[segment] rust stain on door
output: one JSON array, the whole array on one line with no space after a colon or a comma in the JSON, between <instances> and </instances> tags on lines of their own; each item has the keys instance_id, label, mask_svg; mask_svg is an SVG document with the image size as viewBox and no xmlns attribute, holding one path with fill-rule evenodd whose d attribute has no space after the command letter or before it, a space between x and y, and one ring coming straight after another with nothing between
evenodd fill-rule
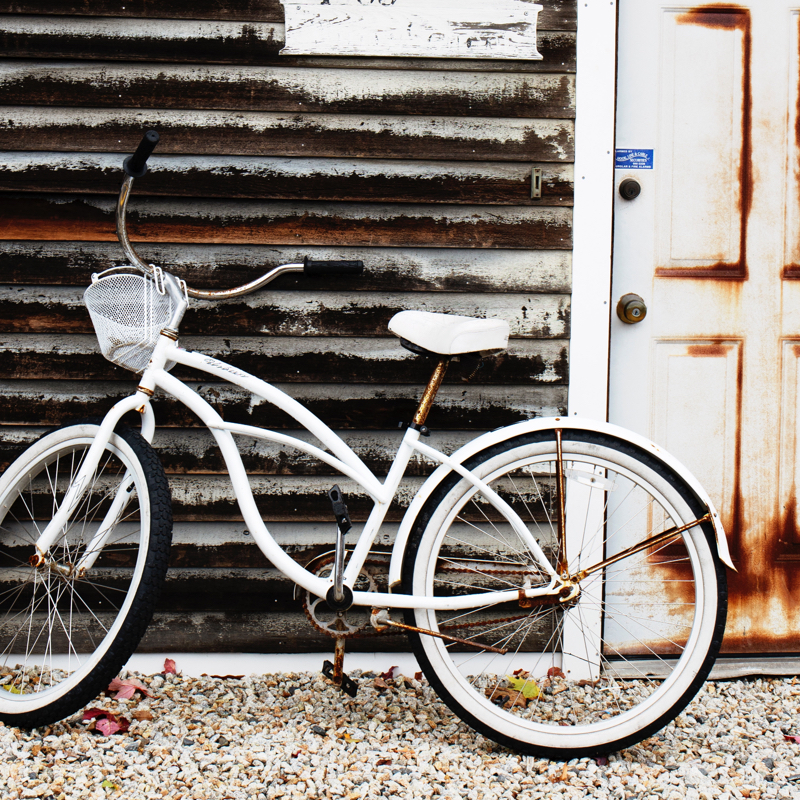
<instances>
[{"instance_id":1,"label":"rust stain on door","mask_svg":"<svg viewBox=\"0 0 800 800\"><path fill-rule=\"evenodd\" d=\"M658 267L655 273L657 277L706 278L729 281L746 281L748 276L747 261L747 228L753 193L751 126L752 111L751 60L752 41L750 10L726 4L708 4L691 9L677 16L677 23L685 25L694 25L719 30L742 31L742 102L741 125L741 149L739 178L740 186L739 199L740 231L739 258L737 262L718 262L714 264L695 267Z\"/></svg>"},{"instance_id":2,"label":"rust stain on door","mask_svg":"<svg viewBox=\"0 0 800 800\"><path fill-rule=\"evenodd\" d=\"M797 96L795 99L796 117L795 124L795 144L798 154L800 154L800 81L798 79L797 88ZM795 280L800 279L800 264L794 262L784 265L782 272L782 278L785 280ZM800 175L800 155L794 166L795 175ZM800 36L799 34L797 39L798 59L800 62ZM798 30L800 33L800 26Z\"/></svg>"}]
</instances>

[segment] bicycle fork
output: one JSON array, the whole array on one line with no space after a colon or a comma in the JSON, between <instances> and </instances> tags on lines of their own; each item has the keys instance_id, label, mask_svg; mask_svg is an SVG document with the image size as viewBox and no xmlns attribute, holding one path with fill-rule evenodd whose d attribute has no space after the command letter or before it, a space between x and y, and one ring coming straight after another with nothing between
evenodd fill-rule
<instances>
[{"instance_id":1,"label":"bicycle fork","mask_svg":"<svg viewBox=\"0 0 800 800\"><path fill-rule=\"evenodd\" d=\"M111 438L115 427L124 414L134 409L143 415L142 434L147 441L151 440L155 426L154 416L149 404L151 394L139 387L136 393L118 402L105 416L76 476L68 488L62 501L52 518L35 543L36 552L30 559L31 566L38 567L50 564L59 570L63 569L63 565L51 564L49 550L61 534L68 528L70 515L77 509L84 495L92 485L102 454ZM79 562L69 570L82 573L91 568L114 526L123 515L132 494L133 476L127 470L116 490L109 509Z\"/></svg>"}]
</instances>

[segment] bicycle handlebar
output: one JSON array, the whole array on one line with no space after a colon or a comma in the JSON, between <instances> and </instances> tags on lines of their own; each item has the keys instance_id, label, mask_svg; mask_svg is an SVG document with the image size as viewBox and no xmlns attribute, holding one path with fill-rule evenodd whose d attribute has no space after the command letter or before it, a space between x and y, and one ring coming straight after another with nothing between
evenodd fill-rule
<instances>
[{"instance_id":1,"label":"bicycle handlebar","mask_svg":"<svg viewBox=\"0 0 800 800\"><path fill-rule=\"evenodd\" d=\"M303 272L307 275L348 274L360 274L364 268L363 262L350 260L315 260L305 257L302 263L279 265L257 279L246 284L226 290L203 290L187 288L187 294L191 297L206 299L227 299L248 294L266 285L281 274L288 272ZM126 176L120 191L116 209L116 232L121 245L131 264L146 274L152 275L153 268L142 260L131 245L127 232L125 219L127 205L134 179L143 176L147 171L147 161L161 138L155 130L150 130L144 136L134 154L125 158L123 165Z\"/></svg>"},{"instance_id":2,"label":"bicycle handlebar","mask_svg":"<svg viewBox=\"0 0 800 800\"><path fill-rule=\"evenodd\" d=\"M126 158L123 163L123 170L130 176L134 178L142 177L147 171L147 161L161 138L156 130L151 130L146 132L133 155Z\"/></svg>"},{"instance_id":3,"label":"bicycle handlebar","mask_svg":"<svg viewBox=\"0 0 800 800\"><path fill-rule=\"evenodd\" d=\"M313 260L306 256L303 261L304 271L305 275L348 274L362 274L364 267L363 261L358 260Z\"/></svg>"}]
</instances>

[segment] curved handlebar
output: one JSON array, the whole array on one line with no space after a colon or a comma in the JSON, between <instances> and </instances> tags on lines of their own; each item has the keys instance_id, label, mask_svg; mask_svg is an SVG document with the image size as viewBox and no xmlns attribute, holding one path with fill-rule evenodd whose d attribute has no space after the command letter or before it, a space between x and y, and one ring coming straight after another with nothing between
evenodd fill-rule
<instances>
[{"instance_id":1,"label":"curved handlebar","mask_svg":"<svg viewBox=\"0 0 800 800\"><path fill-rule=\"evenodd\" d=\"M134 179L143 176L147 171L147 160L152 153L160 138L156 131L152 130L146 133L134 154L124 159L123 166L126 177L121 187L116 208L116 233L127 258L133 265L145 274L153 275L153 266L145 263L138 255L131 244L126 227L126 210ZM313 260L307 257L301 263L280 265L253 281L231 289L221 290L203 290L187 288L187 296L203 299L229 299L245 295L265 286L280 275L289 272L303 272L308 275L337 274L360 274L364 267L363 262L350 260L330 261Z\"/></svg>"},{"instance_id":2,"label":"curved handlebar","mask_svg":"<svg viewBox=\"0 0 800 800\"><path fill-rule=\"evenodd\" d=\"M142 177L147 171L147 161L161 138L156 130L150 130L145 134L133 155L126 158L123 163L123 170L130 176L134 178Z\"/></svg>"}]
</instances>

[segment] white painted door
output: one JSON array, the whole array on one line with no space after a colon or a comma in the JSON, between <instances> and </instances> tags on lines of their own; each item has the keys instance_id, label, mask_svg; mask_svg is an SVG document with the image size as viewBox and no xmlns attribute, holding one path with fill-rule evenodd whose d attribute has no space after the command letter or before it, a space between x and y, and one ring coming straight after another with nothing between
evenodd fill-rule
<instances>
[{"instance_id":1,"label":"white painted door","mask_svg":"<svg viewBox=\"0 0 800 800\"><path fill-rule=\"evenodd\" d=\"M646 0L620 0L616 147L619 161L615 185L632 178L642 187L639 196L626 201L616 192L612 300L633 292L646 301L647 317L635 324L623 324L611 310L610 420L649 436L684 461L706 487L721 511L739 574L728 573L731 593L725 652L783 652L800 650L800 521L796 501L800 464L800 439L797 434L800 391L800 164L798 106L800 99L800 2L745 0L728 9Z\"/></svg>"}]
</instances>

